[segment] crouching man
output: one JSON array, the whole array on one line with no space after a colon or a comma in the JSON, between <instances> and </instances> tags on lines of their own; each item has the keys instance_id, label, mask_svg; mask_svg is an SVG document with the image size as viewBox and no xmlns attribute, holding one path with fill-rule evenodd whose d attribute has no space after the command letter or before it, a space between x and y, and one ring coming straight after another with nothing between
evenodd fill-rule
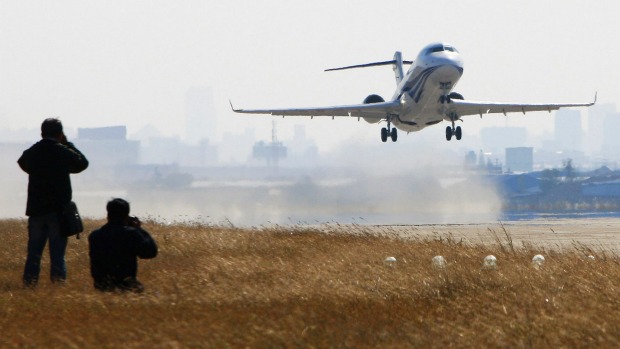
<instances>
[{"instance_id":1,"label":"crouching man","mask_svg":"<svg viewBox=\"0 0 620 349\"><path fill-rule=\"evenodd\" d=\"M88 238L91 273L94 280L94 287L101 291L123 291L142 292L145 287L136 279L137 273L138 257L145 259L154 258L158 253L157 245L149 233L141 228L141 222L135 217L129 217L130 207L128 202L118 197L108 202L106 207L108 223L91 233Z\"/></svg>"}]
</instances>

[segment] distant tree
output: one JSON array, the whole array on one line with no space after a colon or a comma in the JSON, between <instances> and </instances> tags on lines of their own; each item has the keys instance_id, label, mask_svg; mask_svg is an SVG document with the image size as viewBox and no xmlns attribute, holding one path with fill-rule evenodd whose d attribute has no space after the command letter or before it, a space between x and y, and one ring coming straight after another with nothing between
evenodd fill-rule
<instances>
[{"instance_id":1,"label":"distant tree","mask_svg":"<svg viewBox=\"0 0 620 349\"><path fill-rule=\"evenodd\" d=\"M574 181L575 175L575 170L573 166L572 165L572 159L568 159L564 160L563 163L564 168L563 170L566 182L571 183Z\"/></svg>"},{"instance_id":2,"label":"distant tree","mask_svg":"<svg viewBox=\"0 0 620 349\"><path fill-rule=\"evenodd\" d=\"M542 173L541 178L541 182L540 186L543 193L547 193L559 184L560 180L559 179L561 174L558 169L545 169Z\"/></svg>"}]
</instances>

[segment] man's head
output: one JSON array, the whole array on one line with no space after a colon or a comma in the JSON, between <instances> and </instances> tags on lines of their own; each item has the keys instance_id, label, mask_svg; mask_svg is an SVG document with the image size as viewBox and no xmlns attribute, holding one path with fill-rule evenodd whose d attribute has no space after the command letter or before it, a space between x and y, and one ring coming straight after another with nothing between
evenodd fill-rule
<instances>
[{"instance_id":1,"label":"man's head","mask_svg":"<svg viewBox=\"0 0 620 349\"><path fill-rule=\"evenodd\" d=\"M119 222L127 222L129 218L130 205L127 201L120 198L114 198L107 203L106 207L107 211L107 215L108 221Z\"/></svg>"},{"instance_id":2,"label":"man's head","mask_svg":"<svg viewBox=\"0 0 620 349\"><path fill-rule=\"evenodd\" d=\"M42 138L49 138L60 139L63 134L63 128L62 124L59 119L55 118L48 118L43 121L41 128L41 134Z\"/></svg>"}]
</instances>

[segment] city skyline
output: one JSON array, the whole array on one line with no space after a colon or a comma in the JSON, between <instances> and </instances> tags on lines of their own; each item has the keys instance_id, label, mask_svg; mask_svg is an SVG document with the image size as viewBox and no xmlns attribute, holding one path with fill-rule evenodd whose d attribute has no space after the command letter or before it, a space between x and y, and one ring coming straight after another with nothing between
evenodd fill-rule
<instances>
[{"instance_id":1,"label":"city skyline","mask_svg":"<svg viewBox=\"0 0 620 349\"><path fill-rule=\"evenodd\" d=\"M552 127L542 134L532 134L524 127L482 127L479 133L471 133L467 144L456 149L444 146L445 142L437 141L429 134L420 133L402 140L410 146L417 146L421 144L428 148L451 152L459 156L469 152L482 150L496 160L505 161L503 154L506 148L531 147L537 151L537 163L552 162L544 166L553 166L561 163L564 159L573 157L583 165L590 167L607 164L613 167L620 159L614 150L618 146L613 125L620 124L620 116L614 104L599 104L592 108L591 115L583 116L583 109L567 109L552 113L548 118ZM196 159L204 156L190 156L181 161L175 154L180 152L179 147L204 151L208 148L210 153L207 160L198 161L203 165L234 164L244 164L252 161L252 146L259 142L270 142L274 132L281 133L282 125L295 128L293 133L279 138L285 145L294 149L291 158L284 161L284 165L291 164L302 164L303 160L296 160L295 156L310 150L313 164L318 157L331 158L334 151L318 151L319 140L310 137L307 133L306 125L289 121L272 121L272 130L259 132L254 127L239 127L235 133L227 132L222 139L197 138L195 133L186 137L166 135L154 125L148 124L136 132L129 131L126 125L106 125L94 129L104 129L119 126L125 130L127 140L140 142L142 150L140 163L187 163L188 159ZM15 130L0 129L0 135L5 143L27 143L39 137L38 126L27 129ZM214 111L208 109L208 103L196 109L188 107L184 121L190 132L192 122L202 122L213 129L217 126L208 122L208 115ZM380 153L384 151L374 143L353 140L346 146L355 149L364 143L365 152ZM69 126L65 126L67 135L73 140L80 142L78 135L81 128ZM397 152L406 152L408 148L400 148Z\"/></svg>"}]
</instances>

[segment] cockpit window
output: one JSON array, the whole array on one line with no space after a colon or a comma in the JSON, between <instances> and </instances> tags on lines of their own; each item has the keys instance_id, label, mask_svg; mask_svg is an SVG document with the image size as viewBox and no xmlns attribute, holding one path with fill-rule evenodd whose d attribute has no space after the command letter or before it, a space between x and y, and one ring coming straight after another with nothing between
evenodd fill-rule
<instances>
[{"instance_id":1,"label":"cockpit window","mask_svg":"<svg viewBox=\"0 0 620 349\"><path fill-rule=\"evenodd\" d=\"M440 52L444 51L444 47L441 45L436 45L438 46L434 46L428 49L427 54L436 53L436 52Z\"/></svg>"},{"instance_id":2,"label":"cockpit window","mask_svg":"<svg viewBox=\"0 0 620 349\"><path fill-rule=\"evenodd\" d=\"M429 48L426 53L428 55L433 53L446 51L453 52L459 52L454 47L446 45L437 45Z\"/></svg>"}]
</instances>

